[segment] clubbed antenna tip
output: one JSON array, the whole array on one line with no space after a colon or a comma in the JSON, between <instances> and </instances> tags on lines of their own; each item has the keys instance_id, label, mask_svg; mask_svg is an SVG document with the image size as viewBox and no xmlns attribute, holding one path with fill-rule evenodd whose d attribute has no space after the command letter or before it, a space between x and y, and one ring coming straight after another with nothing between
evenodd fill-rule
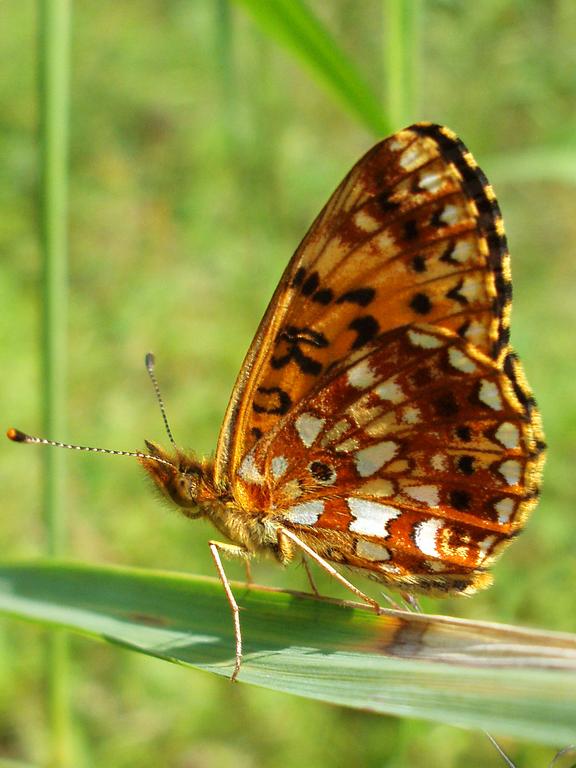
<instances>
[{"instance_id":1,"label":"clubbed antenna tip","mask_svg":"<svg viewBox=\"0 0 576 768\"><path fill-rule=\"evenodd\" d=\"M28 442L29 436L25 434L25 433L15 428L11 427L6 431L6 436L11 440L15 442Z\"/></svg>"}]
</instances>

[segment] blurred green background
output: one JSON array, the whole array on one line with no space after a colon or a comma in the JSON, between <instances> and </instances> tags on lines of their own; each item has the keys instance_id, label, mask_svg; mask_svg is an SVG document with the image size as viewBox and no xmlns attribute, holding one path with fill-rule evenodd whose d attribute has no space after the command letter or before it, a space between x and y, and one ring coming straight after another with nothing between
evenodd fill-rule
<instances>
[{"instance_id":1,"label":"blurred green background","mask_svg":"<svg viewBox=\"0 0 576 768\"><path fill-rule=\"evenodd\" d=\"M287 260L324 202L351 165L378 138L288 51L263 32L243 6L216 0L133 0L129 4L84 1L74 6L71 63L68 431L58 439L114 448L140 449L143 437L165 442L161 421L143 365L144 352L153 350L176 441L203 454L213 451L230 390L248 344ZM523 535L495 568L496 586L471 600L427 601L424 607L435 612L575 632L574 469L576 458L575 254L576 230L576 5L569 0L422 1L418 32L408 53L406 89L410 91L405 124L420 118L445 123L460 134L495 185L503 210L512 254L515 294L512 337L541 407L550 449L541 504ZM499 766L504 764L482 733L349 711L241 685L112 648L72 638L72 688L77 766L204 768L300 766ZM37 207L38 176L37 9L31 0L4 5L0 37L2 80L0 201L2 421L33 432L40 431L42 380L39 360L41 267ZM165 512L133 460L75 454L68 457L69 550L74 558L212 574L207 525ZM43 677L46 632L5 620L0 626L0 756L42 765L47 740ZM0 446L3 505L0 528L4 554L18 559L42 552L40 450L4 443ZM386 3L349 0L307 2L386 107L385 59ZM539 767L551 761L551 749L501 740L517 765ZM304 588L303 573L263 564L254 569L257 582ZM401 128L395 113L387 116L393 131ZM232 562L229 575L240 578L242 571ZM337 592L319 576L325 591Z\"/></svg>"}]
</instances>

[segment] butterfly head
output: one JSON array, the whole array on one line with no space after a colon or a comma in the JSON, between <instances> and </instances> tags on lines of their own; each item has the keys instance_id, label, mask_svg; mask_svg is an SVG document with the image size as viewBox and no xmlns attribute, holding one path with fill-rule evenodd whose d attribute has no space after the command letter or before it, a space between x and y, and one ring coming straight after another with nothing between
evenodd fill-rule
<instances>
[{"instance_id":1,"label":"butterfly head","mask_svg":"<svg viewBox=\"0 0 576 768\"><path fill-rule=\"evenodd\" d=\"M192 517L200 516L202 512L201 508L204 503L214 499L215 494L210 481L210 472L206 462L198 461L194 456L186 454L180 451L174 452L168 452L156 444L146 440L146 445L150 455L139 458L140 463L162 493L184 510L186 515Z\"/></svg>"}]
</instances>

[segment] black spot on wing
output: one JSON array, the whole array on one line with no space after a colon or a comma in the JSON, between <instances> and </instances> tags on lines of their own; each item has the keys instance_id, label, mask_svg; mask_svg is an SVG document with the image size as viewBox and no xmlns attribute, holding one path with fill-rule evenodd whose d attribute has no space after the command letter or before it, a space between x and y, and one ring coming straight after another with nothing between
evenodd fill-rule
<instances>
[{"instance_id":1,"label":"black spot on wing","mask_svg":"<svg viewBox=\"0 0 576 768\"><path fill-rule=\"evenodd\" d=\"M286 414L292 406L292 401L288 393L279 387L274 387L268 388L262 387L258 387L256 393L256 397L252 404L253 410L257 413L262 413L282 415Z\"/></svg>"},{"instance_id":2,"label":"black spot on wing","mask_svg":"<svg viewBox=\"0 0 576 768\"><path fill-rule=\"evenodd\" d=\"M444 417L451 417L456 415L459 411L459 407L453 392L446 392L436 399L433 404L435 409L439 416Z\"/></svg>"},{"instance_id":3,"label":"black spot on wing","mask_svg":"<svg viewBox=\"0 0 576 768\"><path fill-rule=\"evenodd\" d=\"M432 307L432 303L429 297L424 293L419 292L419 293L414 294L409 303L409 305L413 311L419 314L426 315L431 311Z\"/></svg>"},{"instance_id":4,"label":"black spot on wing","mask_svg":"<svg viewBox=\"0 0 576 768\"><path fill-rule=\"evenodd\" d=\"M319 278L317 272L313 272L305 281L302 285L301 289L302 295L308 296L314 293L317 289L319 285Z\"/></svg>"},{"instance_id":5,"label":"black spot on wing","mask_svg":"<svg viewBox=\"0 0 576 768\"><path fill-rule=\"evenodd\" d=\"M437 228L441 228L446 226L446 224L441 218L444 212L444 208L441 208L435 211L430 219L430 226Z\"/></svg>"},{"instance_id":6,"label":"black spot on wing","mask_svg":"<svg viewBox=\"0 0 576 768\"><path fill-rule=\"evenodd\" d=\"M352 349L356 349L360 348L373 339L378 334L380 327L376 319L370 315L366 315L355 318L349 325L348 328L356 333L356 338L351 347Z\"/></svg>"},{"instance_id":7,"label":"black spot on wing","mask_svg":"<svg viewBox=\"0 0 576 768\"><path fill-rule=\"evenodd\" d=\"M369 305L373 300L375 296L375 289L368 287L361 287L363 288L354 289L346 292L337 299L337 304L347 303L353 303L364 307Z\"/></svg>"},{"instance_id":8,"label":"black spot on wing","mask_svg":"<svg viewBox=\"0 0 576 768\"><path fill-rule=\"evenodd\" d=\"M460 279L456 285L445 294L447 298L458 302L460 305L465 306L469 304L467 297L459 292L463 286L463 279Z\"/></svg>"},{"instance_id":9,"label":"black spot on wing","mask_svg":"<svg viewBox=\"0 0 576 768\"><path fill-rule=\"evenodd\" d=\"M306 269L303 267L299 267L294 276L292 283L292 287L297 287L303 283L306 273Z\"/></svg>"},{"instance_id":10,"label":"black spot on wing","mask_svg":"<svg viewBox=\"0 0 576 768\"><path fill-rule=\"evenodd\" d=\"M458 426L455 431L457 438L463 442L470 442L472 438L471 429L467 426Z\"/></svg>"},{"instance_id":11,"label":"black spot on wing","mask_svg":"<svg viewBox=\"0 0 576 768\"><path fill-rule=\"evenodd\" d=\"M408 241L412 240L417 239L419 235L418 230L418 225L416 219L409 219L404 222L403 229L403 235L404 239Z\"/></svg>"},{"instance_id":12,"label":"black spot on wing","mask_svg":"<svg viewBox=\"0 0 576 768\"><path fill-rule=\"evenodd\" d=\"M320 304L325 305L329 304L333 299L333 291L328 288L323 288L314 293L312 297L312 301Z\"/></svg>"},{"instance_id":13,"label":"black spot on wing","mask_svg":"<svg viewBox=\"0 0 576 768\"><path fill-rule=\"evenodd\" d=\"M399 206L400 208L400 203L393 201L389 199L389 193L383 192L373 197L373 199L383 213L390 213L395 211Z\"/></svg>"},{"instance_id":14,"label":"black spot on wing","mask_svg":"<svg viewBox=\"0 0 576 768\"><path fill-rule=\"evenodd\" d=\"M450 491L449 496L450 503L456 510L463 511L469 508L471 501L471 496L468 492L464 490L457 489Z\"/></svg>"},{"instance_id":15,"label":"black spot on wing","mask_svg":"<svg viewBox=\"0 0 576 768\"><path fill-rule=\"evenodd\" d=\"M456 247L456 242L452 241L447 244L447 245L439 259L440 261L454 265L457 265L459 262L452 257Z\"/></svg>"},{"instance_id":16,"label":"black spot on wing","mask_svg":"<svg viewBox=\"0 0 576 768\"><path fill-rule=\"evenodd\" d=\"M458 470L464 474L468 475L472 475L475 471L474 464L474 457L467 455L463 455L458 457L456 463Z\"/></svg>"},{"instance_id":17,"label":"black spot on wing","mask_svg":"<svg viewBox=\"0 0 576 768\"><path fill-rule=\"evenodd\" d=\"M412 258L411 263L411 267L414 271L418 273L422 273L426 271L427 267L426 266L426 262L424 256L421 255L417 255Z\"/></svg>"}]
</instances>

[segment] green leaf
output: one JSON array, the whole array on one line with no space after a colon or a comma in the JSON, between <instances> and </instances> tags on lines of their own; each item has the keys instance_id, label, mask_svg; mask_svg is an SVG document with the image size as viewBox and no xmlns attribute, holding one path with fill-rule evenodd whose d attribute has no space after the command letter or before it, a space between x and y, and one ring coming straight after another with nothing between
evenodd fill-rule
<instances>
[{"instance_id":1,"label":"green leaf","mask_svg":"<svg viewBox=\"0 0 576 768\"><path fill-rule=\"evenodd\" d=\"M240 607L245 652L239 680L302 696L375 712L422 718L553 744L568 743L576 734L576 636L396 611L379 616L353 604L238 584L232 585ZM0 565L0 611L23 619L69 629L163 659L229 676L235 660L231 613L221 586L216 580L186 575L104 566L41 562Z\"/></svg>"},{"instance_id":2,"label":"green leaf","mask_svg":"<svg viewBox=\"0 0 576 768\"><path fill-rule=\"evenodd\" d=\"M301 0L235 0L249 12L254 20L266 33L295 54L314 75L329 88L350 111L363 122L366 127L377 135L386 135L393 132L390 123L383 114L379 101L352 61L342 50L325 27Z\"/></svg>"}]
</instances>

